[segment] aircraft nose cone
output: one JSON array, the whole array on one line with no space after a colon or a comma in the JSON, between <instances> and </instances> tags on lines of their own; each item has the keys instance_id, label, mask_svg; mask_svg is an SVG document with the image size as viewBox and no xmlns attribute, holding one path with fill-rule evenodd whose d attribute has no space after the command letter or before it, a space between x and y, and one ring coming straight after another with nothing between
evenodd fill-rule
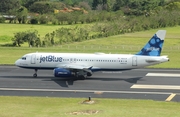
<instances>
[{"instance_id":1,"label":"aircraft nose cone","mask_svg":"<svg viewBox=\"0 0 180 117\"><path fill-rule=\"evenodd\" d=\"M19 65L19 61L18 59L15 63L16 67L17 66Z\"/></svg>"}]
</instances>

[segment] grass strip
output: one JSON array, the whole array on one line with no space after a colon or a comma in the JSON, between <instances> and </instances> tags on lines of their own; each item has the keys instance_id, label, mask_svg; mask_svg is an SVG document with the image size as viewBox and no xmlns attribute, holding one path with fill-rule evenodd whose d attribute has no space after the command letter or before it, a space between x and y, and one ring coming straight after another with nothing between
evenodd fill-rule
<instances>
[{"instance_id":1,"label":"grass strip","mask_svg":"<svg viewBox=\"0 0 180 117\"><path fill-rule=\"evenodd\" d=\"M96 102L93 104L82 104L83 101L87 99L83 98L61 98L39 97L15 97L1 96L0 99L0 116L3 117L73 117L78 114L78 117L82 117L87 116L87 113L89 116L98 117L121 117L119 116L128 117L178 117L180 116L179 107L180 107L179 103L173 102L164 102L148 100L137 100L115 99L92 99ZM97 113L93 113L91 112L96 111Z\"/></svg>"}]
</instances>

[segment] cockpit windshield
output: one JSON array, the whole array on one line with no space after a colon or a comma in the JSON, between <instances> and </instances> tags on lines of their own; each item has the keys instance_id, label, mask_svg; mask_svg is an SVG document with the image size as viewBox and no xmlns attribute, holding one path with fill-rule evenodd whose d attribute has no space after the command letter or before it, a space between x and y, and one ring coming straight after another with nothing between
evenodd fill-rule
<instances>
[{"instance_id":1,"label":"cockpit windshield","mask_svg":"<svg viewBox=\"0 0 180 117\"><path fill-rule=\"evenodd\" d=\"M26 57L23 57L20 59L25 60L26 60Z\"/></svg>"}]
</instances>

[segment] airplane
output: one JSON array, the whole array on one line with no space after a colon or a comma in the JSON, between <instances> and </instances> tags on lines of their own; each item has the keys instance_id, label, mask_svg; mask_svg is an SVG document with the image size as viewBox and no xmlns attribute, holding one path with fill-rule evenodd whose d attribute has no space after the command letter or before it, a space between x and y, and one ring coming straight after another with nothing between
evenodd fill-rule
<instances>
[{"instance_id":1,"label":"airplane","mask_svg":"<svg viewBox=\"0 0 180 117\"><path fill-rule=\"evenodd\" d=\"M166 56L160 56L162 49L166 33L166 30L158 30L142 49L137 53L135 54L114 54L96 53L92 54L78 53L40 53L38 52L26 54L19 59L15 62L15 65L22 68L32 69L36 70L32 77L37 77L37 71L41 69L52 69L55 77L66 78L71 77L75 78L84 79L83 80L93 75L93 72L100 71L114 71L129 70L157 64L169 61L169 58Z\"/></svg>"}]
</instances>

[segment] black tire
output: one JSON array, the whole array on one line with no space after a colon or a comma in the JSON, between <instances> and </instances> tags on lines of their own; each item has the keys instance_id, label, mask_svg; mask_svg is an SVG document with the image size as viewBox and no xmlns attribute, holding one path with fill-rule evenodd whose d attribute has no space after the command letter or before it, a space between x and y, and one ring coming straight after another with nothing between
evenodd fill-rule
<instances>
[{"instance_id":1,"label":"black tire","mask_svg":"<svg viewBox=\"0 0 180 117\"><path fill-rule=\"evenodd\" d=\"M79 79L84 80L87 78L83 75L81 75L80 74Z\"/></svg>"},{"instance_id":2,"label":"black tire","mask_svg":"<svg viewBox=\"0 0 180 117\"><path fill-rule=\"evenodd\" d=\"M37 75L36 73L32 75L34 76L32 77L35 77L36 79Z\"/></svg>"},{"instance_id":3,"label":"black tire","mask_svg":"<svg viewBox=\"0 0 180 117\"><path fill-rule=\"evenodd\" d=\"M92 76L92 73L88 72L87 71L87 76Z\"/></svg>"}]
</instances>

